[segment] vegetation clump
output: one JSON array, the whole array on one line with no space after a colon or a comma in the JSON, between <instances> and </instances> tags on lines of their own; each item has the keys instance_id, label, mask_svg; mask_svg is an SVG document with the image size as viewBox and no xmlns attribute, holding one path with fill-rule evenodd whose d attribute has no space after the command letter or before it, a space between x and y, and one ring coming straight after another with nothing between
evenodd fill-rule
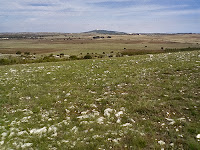
<instances>
[{"instance_id":1,"label":"vegetation clump","mask_svg":"<svg viewBox=\"0 0 200 150\"><path fill-rule=\"evenodd\" d=\"M16 53L17 55L21 55L22 52L21 51L17 51Z\"/></svg>"},{"instance_id":2,"label":"vegetation clump","mask_svg":"<svg viewBox=\"0 0 200 150\"><path fill-rule=\"evenodd\" d=\"M84 59L92 59L92 56L88 54L84 56Z\"/></svg>"},{"instance_id":3,"label":"vegetation clump","mask_svg":"<svg viewBox=\"0 0 200 150\"><path fill-rule=\"evenodd\" d=\"M75 55L71 55L69 58L72 60L77 60L79 58Z\"/></svg>"}]
</instances>

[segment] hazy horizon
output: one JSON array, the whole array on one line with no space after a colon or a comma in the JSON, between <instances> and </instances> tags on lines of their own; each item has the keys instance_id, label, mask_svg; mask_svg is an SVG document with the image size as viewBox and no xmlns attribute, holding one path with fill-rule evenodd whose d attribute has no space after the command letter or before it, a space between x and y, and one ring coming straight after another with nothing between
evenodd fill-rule
<instances>
[{"instance_id":1,"label":"hazy horizon","mask_svg":"<svg viewBox=\"0 0 200 150\"><path fill-rule=\"evenodd\" d=\"M1 0L0 5L0 33L11 32L48 32L71 33L76 33L85 32L97 29L102 30L106 30L130 33L200 33L200 0L166 0L162 1L154 0L83 0L85 1L77 0L43 0L45 1L37 0L17 0L13 1Z\"/></svg>"},{"instance_id":2,"label":"hazy horizon","mask_svg":"<svg viewBox=\"0 0 200 150\"><path fill-rule=\"evenodd\" d=\"M200 32L131 32L133 33L129 32L129 33L121 31L113 31L116 32L120 32L128 34L200 34ZM6 33L10 34L14 33L13 34L17 33L15 34L20 33L18 34L22 33L20 34L27 33L53 33L68 34L74 34L85 33L90 32L95 30L90 30L90 31L74 32L57 32L51 31L53 32L49 31L51 32L47 31L46 32L42 31L37 31L39 32L35 31L31 32L32 31L28 32L22 32L24 31L20 32L21 31L17 32L0 32L2 34L6 34ZM100 30L112 31L114 30L110 30L102 29Z\"/></svg>"}]
</instances>

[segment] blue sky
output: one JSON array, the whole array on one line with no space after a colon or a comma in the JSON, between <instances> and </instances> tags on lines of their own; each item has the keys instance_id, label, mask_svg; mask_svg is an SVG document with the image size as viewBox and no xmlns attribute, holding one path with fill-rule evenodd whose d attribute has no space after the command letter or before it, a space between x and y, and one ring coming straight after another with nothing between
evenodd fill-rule
<instances>
[{"instance_id":1,"label":"blue sky","mask_svg":"<svg viewBox=\"0 0 200 150\"><path fill-rule=\"evenodd\" d=\"M0 0L0 32L69 32L67 33L82 32L97 29L101 29L119 31L130 33L151 33L155 32L164 33L192 33L200 33L200 0Z\"/></svg>"}]
</instances>

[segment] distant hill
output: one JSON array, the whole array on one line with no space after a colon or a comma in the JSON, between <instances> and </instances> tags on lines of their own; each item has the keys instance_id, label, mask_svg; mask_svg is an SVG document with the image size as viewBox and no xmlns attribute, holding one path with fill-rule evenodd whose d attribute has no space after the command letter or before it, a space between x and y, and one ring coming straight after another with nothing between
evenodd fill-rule
<instances>
[{"instance_id":1,"label":"distant hill","mask_svg":"<svg viewBox=\"0 0 200 150\"><path fill-rule=\"evenodd\" d=\"M113 31L103 30L91 30L93 31L83 32L86 33L92 33L96 34L94 33L99 34L104 34L117 35L123 35L128 33L122 32Z\"/></svg>"}]
</instances>

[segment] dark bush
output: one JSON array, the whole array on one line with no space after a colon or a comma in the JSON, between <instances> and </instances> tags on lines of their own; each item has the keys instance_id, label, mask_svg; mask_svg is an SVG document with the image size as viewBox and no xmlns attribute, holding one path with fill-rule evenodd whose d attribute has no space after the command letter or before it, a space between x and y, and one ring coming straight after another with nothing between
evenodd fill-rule
<instances>
[{"instance_id":1,"label":"dark bush","mask_svg":"<svg viewBox=\"0 0 200 150\"><path fill-rule=\"evenodd\" d=\"M10 61L7 59L0 59L0 65L6 65L10 64Z\"/></svg>"},{"instance_id":2,"label":"dark bush","mask_svg":"<svg viewBox=\"0 0 200 150\"><path fill-rule=\"evenodd\" d=\"M24 52L25 55L30 55L30 52Z\"/></svg>"},{"instance_id":3,"label":"dark bush","mask_svg":"<svg viewBox=\"0 0 200 150\"><path fill-rule=\"evenodd\" d=\"M61 53L60 55L60 59L62 57L64 57L64 53Z\"/></svg>"},{"instance_id":4,"label":"dark bush","mask_svg":"<svg viewBox=\"0 0 200 150\"><path fill-rule=\"evenodd\" d=\"M75 55L71 55L73 56L68 57L73 60L77 60L79 58Z\"/></svg>"},{"instance_id":5,"label":"dark bush","mask_svg":"<svg viewBox=\"0 0 200 150\"><path fill-rule=\"evenodd\" d=\"M21 51L17 51L16 53L17 55L21 55Z\"/></svg>"},{"instance_id":6,"label":"dark bush","mask_svg":"<svg viewBox=\"0 0 200 150\"><path fill-rule=\"evenodd\" d=\"M90 55L86 55L85 54L84 59L92 59L92 56Z\"/></svg>"}]
</instances>

